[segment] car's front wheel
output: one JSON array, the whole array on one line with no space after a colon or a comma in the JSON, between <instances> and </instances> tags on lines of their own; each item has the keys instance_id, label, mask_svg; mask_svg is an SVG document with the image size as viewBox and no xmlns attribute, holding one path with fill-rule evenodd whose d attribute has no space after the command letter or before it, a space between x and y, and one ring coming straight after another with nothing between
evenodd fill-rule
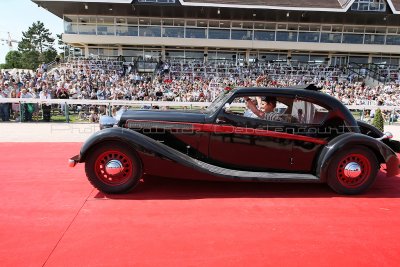
<instances>
[{"instance_id":1,"label":"car's front wheel","mask_svg":"<svg viewBox=\"0 0 400 267\"><path fill-rule=\"evenodd\" d=\"M379 167L377 159L373 152L366 148L362 147L353 147L355 148L345 149L334 156L328 168L328 172L327 183L333 190L340 194L360 194L366 190L374 183Z\"/></svg>"},{"instance_id":2,"label":"car's front wheel","mask_svg":"<svg viewBox=\"0 0 400 267\"><path fill-rule=\"evenodd\" d=\"M98 146L91 150L86 159L85 168L86 174L89 180L96 188L105 193L126 193L132 190L139 182L142 175L142 169L140 160L134 151L123 145L118 143L111 142L97 145Z\"/></svg>"}]
</instances>

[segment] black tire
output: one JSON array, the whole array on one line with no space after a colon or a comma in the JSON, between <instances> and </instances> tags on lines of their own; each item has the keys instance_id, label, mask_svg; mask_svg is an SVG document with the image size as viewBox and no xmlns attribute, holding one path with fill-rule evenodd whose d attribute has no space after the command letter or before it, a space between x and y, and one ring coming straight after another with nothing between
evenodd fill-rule
<instances>
[{"instance_id":1,"label":"black tire","mask_svg":"<svg viewBox=\"0 0 400 267\"><path fill-rule=\"evenodd\" d=\"M88 153L85 164L85 171L88 179L94 187L105 193L117 194L130 192L139 182L142 175L142 167L141 162L135 151L128 146L120 143L112 142L108 142L99 144ZM110 174L106 172L105 166L112 160L118 161L122 170L116 174Z\"/></svg>"},{"instance_id":2,"label":"black tire","mask_svg":"<svg viewBox=\"0 0 400 267\"><path fill-rule=\"evenodd\" d=\"M342 150L335 155L328 167L327 180L328 185L335 191L340 194L354 195L362 193L372 186L376 179L377 173L379 169L379 164L375 155L372 151L364 147L359 146ZM344 167L352 162L356 162L361 168L361 172L356 178L351 178L346 175Z\"/></svg>"}]
</instances>

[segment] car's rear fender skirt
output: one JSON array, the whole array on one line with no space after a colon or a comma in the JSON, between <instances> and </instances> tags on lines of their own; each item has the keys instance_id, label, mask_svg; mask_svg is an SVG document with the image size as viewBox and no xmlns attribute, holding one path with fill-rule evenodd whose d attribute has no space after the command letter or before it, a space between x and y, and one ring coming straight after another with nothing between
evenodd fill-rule
<instances>
[{"instance_id":1,"label":"car's rear fender skirt","mask_svg":"<svg viewBox=\"0 0 400 267\"><path fill-rule=\"evenodd\" d=\"M355 146L360 146L365 147L371 150L376 156L380 164L381 163L386 163L386 168L387 176L393 176L399 174L399 160L395 152L388 146L382 142L371 137L358 133L345 133L331 140L322 150L319 156L316 167L316 175L320 177L321 181L326 181L327 175L327 170L330 163L334 156L337 152L345 150L349 150Z\"/></svg>"}]
</instances>

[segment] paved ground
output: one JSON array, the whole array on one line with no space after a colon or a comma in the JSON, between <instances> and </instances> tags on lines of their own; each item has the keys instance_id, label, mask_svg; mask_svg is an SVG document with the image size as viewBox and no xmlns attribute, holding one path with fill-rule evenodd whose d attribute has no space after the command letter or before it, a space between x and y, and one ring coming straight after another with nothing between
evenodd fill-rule
<instances>
[{"instance_id":1,"label":"paved ground","mask_svg":"<svg viewBox=\"0 0 400 267\"><path fill-rule=\"evenodd\" d=\"M99 130L99 125L86 123L79 124L57 123L19 123L12 122L8 123L0 123L0 142L84 142L90 135Z\"/></svg>"},{"instance_id":2,"label":"paved ground","mask_svg":"<svg viewBox=\"0 0 400 267\"><path fill-rule=\"evenodd\" d=\"M0 122L0 142L84 142L90 135L99 130L99 124L79 123L74 124L62 123L18 123L12 122L8 123ZM385 125L385 131L391 131L394 135L394 139L400 140L400 125Z\"/></svg>"}]
</instances>

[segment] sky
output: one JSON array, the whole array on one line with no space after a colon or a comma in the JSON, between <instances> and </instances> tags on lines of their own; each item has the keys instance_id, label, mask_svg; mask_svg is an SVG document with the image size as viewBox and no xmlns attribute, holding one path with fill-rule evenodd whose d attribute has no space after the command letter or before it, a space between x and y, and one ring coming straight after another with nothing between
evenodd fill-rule
<instances>
[{"instance_id":1,"label":"sky","mask_svg":"<svg viewBox=\"0 0 400 267\"><path fill-rule=\"evenodd\" d=\"M62 19L54 15L48 11L40 7L31 1L29 0L0 0L0 39L8 39L8 32L10 32L12 39L19 41L22 37L22 32L27 31L30 26L35 22L39 21L43 22L45 27L52 33L52 37L56 39L55 44L55 48L57 48L57 39L56 34L59 34L63 32L63 23ZM0 40L0 64L5 62L5 56L10 51L8 45L4 42ZM13 42L13 50L17 50L17 44Z\"/></svg>"}]
</instances>

